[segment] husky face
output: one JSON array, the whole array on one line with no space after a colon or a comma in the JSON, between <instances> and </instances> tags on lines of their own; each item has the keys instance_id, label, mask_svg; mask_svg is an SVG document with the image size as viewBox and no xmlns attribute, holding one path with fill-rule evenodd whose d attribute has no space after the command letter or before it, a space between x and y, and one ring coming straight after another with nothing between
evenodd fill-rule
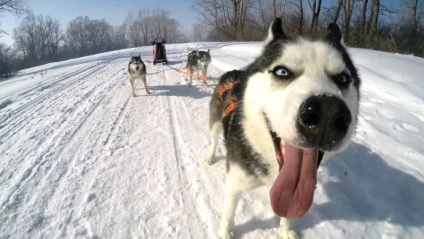
<instances>
[{"instance_id":1,"label":"husky face","mask_svg":"<svg viewBox=\"0 0 424 239\"><path fill-rule=\"evenodd\" d=\"M206 67L210 64L211 60L210 51L209 48L207 52L205 51L199 51L198 54L198 63L203 69L206 65Z\"/></svg>"},{"instance_id":2,"label":"husky face","mask_svg":"<svg viewBox=\"0 0 424 239\"><path fill-rule=\"evenodd\" d=\"M135 77L137 77L143 75L145 72L145 65L143 61L142 60L140 55L136 56L131 56L128 66L128 72Z\"/></svg>"},{"instance_id":3,"label":"husky face","mask_svg":"<svg viewBox=\"0 0 424 239\"><path fill-rule=\"evenodd\" d=\"M280 136L282 141L297 145L303 148L318 147L327 151L332 151L343 148L350 141L345 139L350 139L356 125L354 116L358 114L358 92L353 82L352 70L346 65L340 52L324 42L309 42L302 39L294 43L288 43L284 47L280 57L270 65L266 71L253 76L253 79L267 79L268 93L263 99L263 111L268 118L270 126L275 133ZM327 109L328 104L338 104L337 109ZM332 110L338 112L320 112L326 110ZM307 101L315 101L315 103L308 103ZM308 132L317 130L321 132ZM340 132L336 132L338 128Z\"/></svg>"},{"instance_id":4,"label":"husky face","mask_svg":"<svg viewBox=\"0 0 424 239\"><path fill-rule=\"evenodd\" d=\"M270 62L257 71L253 73L248 82L245 100L249 102L245 111L258 117L265 115L264 119L272 130L285 142L304 148L318 147L324 151L335 151L342 150L348 143L355 129L359 103L359 79L357 73L340 42L322 41L311 41L300 38L295 40L291 40L284 38L278 38L278 34L271 32L268 38L268 48L272 48L275 52L268 52L264 49L265 58L271 58ZM337 132L331 132L332 127Z\"/></svg>"},{"instance_id":5,"label":"husky face","mask_svg":"<svg viewBox=\"0 0 424 239\"><path fill-rule=\"evenodd\" d=\"M264 159L271 159L268 164L274 164L276 156L281 169L277 176L270 191L271 203L275 213L281 216L289 218L296 218L306 213L312 203L313 193L316 183L316 174L318 155L324 152L335 152L344 149L349 143L356 126L359 103L359 87L360 81L356 71L343 45L340 30L334 23L329 26L330 31L325 40L319 41L311 41L300 38L294 39L287 39L282 30L281 21L275 21L271 27L262 56L253 63L247 69L249 73L244 100L244 129L246 137L253 149L262 155ZM287 196L287 185L293 185L298 192ZM289 205L288 201L297 201L295 205ZM262 133L269 130L269 134Z\"/></svg>"}]
</instances>

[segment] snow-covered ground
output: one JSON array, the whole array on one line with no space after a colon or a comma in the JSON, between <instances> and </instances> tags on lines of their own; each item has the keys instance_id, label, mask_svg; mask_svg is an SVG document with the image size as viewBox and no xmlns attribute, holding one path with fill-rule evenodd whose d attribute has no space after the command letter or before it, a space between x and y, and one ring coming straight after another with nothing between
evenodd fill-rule
<instances>
[{"instance_id":1,"label":"snow-covered ground","mask_svg":"<svg viewBox=\"0 0 424 239\"><path fill-rule=\"evenodd\" d=\"M15 78L0 82L0 238L215 238L222 209L225 165L225 149L222 145L219 150L219 161L211 166L205 166L202 162L210 143L207 130L208 104L212 90L219 76L226 71L246 66L261 50L261 43L167 44L168 66L147 64L148 80L152 94L145 95L141 84L137 84L138 97L131 98L126 73L130 53L140 53L145 60L151 59L152 47L145 47L117 51L40 66L22 71ZM424 238L424 59L415 57L360 49L349 49L362 77L362 87L359 122L357 133L348 149L322 165L318 173L318 183L312 208L305 216L292 224L302 238ZM235 221L236 238L277 238L278 219L270 209L267 189L260 188L245 195L238 206ZM198 81L194 87L188 87L180 74L173 70L184 67L186 54L194 48L211 49L212 63L209 73L212 79L207 90Z\"/></svg>"}]
</instances>

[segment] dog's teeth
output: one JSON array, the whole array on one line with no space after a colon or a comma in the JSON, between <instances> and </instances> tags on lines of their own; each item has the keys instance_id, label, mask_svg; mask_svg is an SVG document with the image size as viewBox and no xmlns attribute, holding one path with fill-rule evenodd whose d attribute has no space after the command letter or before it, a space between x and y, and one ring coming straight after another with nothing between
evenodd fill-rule
<instances>
[{"instance_id":1,"label":"dog's teeth","mask_svg":"<svg viewBox=\"0 0 424 239\"><path fill-rule=\"evenodd\" d=\"M285 142L281 142L281 146L283 157L285 154Z\"/></svg>"}]
</instances>

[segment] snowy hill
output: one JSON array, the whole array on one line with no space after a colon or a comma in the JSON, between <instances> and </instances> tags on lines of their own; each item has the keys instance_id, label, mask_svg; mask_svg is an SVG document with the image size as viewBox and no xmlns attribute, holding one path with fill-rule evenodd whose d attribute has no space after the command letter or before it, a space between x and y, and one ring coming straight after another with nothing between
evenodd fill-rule
<instances>
[{"instance_id":1,"label":"snowy hill","mask_svg":"<svg viewBox=\"0 0 424 239\"><path fill-rule=\"evenodd\" d=\"M141 84L137 84L137 97L131 99L126 72L129 56L132 52L141 54L144 60L151 60L152 48L146 47L117 51L45 65L25 70L13 79L0 82L0 238L215 238L219 222L224 193L225 147L219 149L219 160L215 165L205 166L202 162L210 143L207 130L209 99L217 78L226 71L246 66L261 50L261 43L167 44L167 54L172 68L167 66L147 64L148 79L152 95L145 95ZM305 216L293 223L294 229L304 238L424 238L424 59L414 57L360 49L349 49L363 80L358 131L348 149L322 165L318 171L318 183L312 208ZM236 238L277 238L276 230L278 219L270 209L267 189L261 188L243 196L236 213L235 226ZM171 68L181 69L184 65L187 53L194 48L211 49L212 59L209 75L213 78L208 89L204 89L199 81L194 87L188 87L180 74Z\"/></svg>"}]
</instances>

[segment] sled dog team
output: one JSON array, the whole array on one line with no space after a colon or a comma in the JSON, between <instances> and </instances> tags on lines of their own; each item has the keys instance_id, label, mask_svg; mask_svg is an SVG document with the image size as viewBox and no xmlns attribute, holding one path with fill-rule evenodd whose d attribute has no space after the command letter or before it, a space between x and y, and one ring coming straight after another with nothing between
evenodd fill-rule
<instances>
[{"instance_id":1,"label":"sled dog team","mask_svg":"<svg viewBox=\"0 0 424 239\"><path fill-rule=\"evenodd\" d=\"M186 75L185 79L188 83L190 87L192 83L193 74L201 74L202 76L206 76L208 67L211 62L210 50L208 48L208 51L204 51L194 50L188 54L188 57L186 65ZM145 94L150 94L146 81L146 67L140 55L134 56L132 54L130 60L128 64L128 74L130 83L131 93L134 98L136 96L135 91L134 83L135 79L141 79L145 90ZM205 86L207 86L207 81L203 80ZM187 74L189 76L189 80L188 78Z\"/></svg>"},{"instance_id":2,"label":"sled dog team","mask_svg":"<svg viewBox=\"0 0 424 239\"><path fill-rule=\"evenodd\" d=\"M297 234L291 229L289 221L305 215L312 205L317 178L317 170L324 155L330 156L345 149L349 143L357 124L360 79L356 69L346 50L339 27L333 23L328 26L328 33L324 39L316 40L288 36L283 30L281 19L277 18L271 25L261 54L249 65L241 70L233 70L222 75L212 95L209 107L210 112L209 127L211 143L210 149L204 161L209 165L214 163L220 134L224 132L226 151L226 178L225 187L222 191L225 196L220 226L217 234L220 239L234 238L234 218L238 202L244 193L265 184L269 189L269 197L271 208L281 219L278 231L281 238L286 239L298 238ZM199 71L205 76L210 62L210 55L209 51L194 51L189 54L185 70L191 73ZM140 57L131 57L128 67L131 89L134 97L134 79L138 78L142 79L147 94L149 94L146 83L146 68ZM188 84L193 80L189 77Z\"/></svg>"}]
</instances>

